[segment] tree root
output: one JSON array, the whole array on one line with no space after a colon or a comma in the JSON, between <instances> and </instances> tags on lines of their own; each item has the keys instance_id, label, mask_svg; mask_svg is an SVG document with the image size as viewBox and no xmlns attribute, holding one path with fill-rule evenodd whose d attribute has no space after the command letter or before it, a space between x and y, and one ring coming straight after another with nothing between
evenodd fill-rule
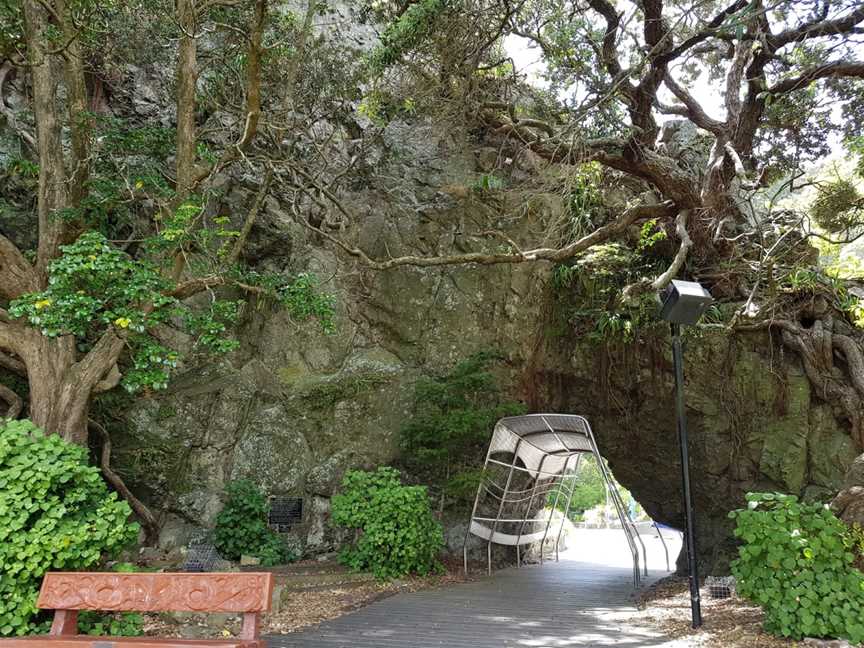
<instances>
[{"instance_id":1,"label":"tree root","mask_svg":"<svg viewBox=\"0 0 864 648\"><path fill-rule=\"evenodd\" d=\"M784 345L796 352L801 359L805 373L821 399L840 408L851 424L850 434L859 451L864 450L864 355L858 342L850 336L834 331L834 319L827 313L818 313L812 325L807 327L790 320L774 320L768 325L780 329ZM835 364L835 357L845 362L845 369Z\"/></svg>"},{"instance_id":2,"label":"tree root","mask_svg":"<svg viewBox=\"0 0 864 648\"><path fill-rule=\"evenodd\" d=\"M111 452L112 448L110 436L106 428L96 421L88 419L89 427L98 434L102 442L100 457L100 468L106 481L127 501L144 528L145 534L145 544L149 546L155 546L158 542L160 527L158 520L148 507L131 492L123 480L110 466Z\"/></svg>"},{"instance_id":3,"label":"tree root","mask_svg":"<svg viewBox=\"0 0 864 648\"><path fill-rule=\"evenodd\" d=\"M7 403L9 407L4 417L8 419L17 419L23 409L23 400L11 389L0 383L0 398Z\"/></svg>"}]
</instances>

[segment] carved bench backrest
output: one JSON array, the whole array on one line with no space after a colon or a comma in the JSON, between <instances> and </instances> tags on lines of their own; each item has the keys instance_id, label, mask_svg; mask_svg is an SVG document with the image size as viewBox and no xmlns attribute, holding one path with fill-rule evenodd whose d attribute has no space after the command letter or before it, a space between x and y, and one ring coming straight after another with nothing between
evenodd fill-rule
<instances>
[{"instance_id":1,"label":"carved bench backrest","mask_svg":"<svg viewBox=\"0 0 864 648\"><path fill-rule=\"evenodd\" d=\"M148 612L200 612L257 613L269 611L273 589L273 575L269 573L115 573L54 572L45 575L37 604L40 609Z\"/></svg>"}]
</instances>

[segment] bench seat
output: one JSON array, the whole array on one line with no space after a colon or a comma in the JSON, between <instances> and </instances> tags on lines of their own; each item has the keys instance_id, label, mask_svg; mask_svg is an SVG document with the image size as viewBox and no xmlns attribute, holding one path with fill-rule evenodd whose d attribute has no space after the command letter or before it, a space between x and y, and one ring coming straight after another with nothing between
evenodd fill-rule
<instances>
[{"instance_id":1,"label":"bench seat","mask_svg":"<svg viewBox=\"0 0 864 648\"><path fill-rule=\"evenodd\" d=\"M266 643L260 636L261 613L270 609L274 585L273 573L99 573L53 572L45 575L37 604L40 609L56 611L49 635L0 639L0 648L35 648L39 646L54 648L265 648ZM148 637L97 637L78 634L77 622L78 612L86 610L120 612L160 612L225 613L242 615L243 621L239 639L183 639Z\"/></svg>"}]
</instances>

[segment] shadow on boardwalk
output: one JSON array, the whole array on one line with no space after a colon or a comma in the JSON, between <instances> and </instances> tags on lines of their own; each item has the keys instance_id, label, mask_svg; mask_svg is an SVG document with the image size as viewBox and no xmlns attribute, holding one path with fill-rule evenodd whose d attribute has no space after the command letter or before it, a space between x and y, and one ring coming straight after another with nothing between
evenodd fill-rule
<instances>
[{"instance_id":1,"label":"shadow on boardwalk","mask_svg":"<svg viewBox=\"0 0 864 648\"><path fill-rule=\"evenodd\" d=\"M619 564L589 563L563 557L561 562L499 571L490 578L440 589L398 595L373 604L359 611L322 624L315 628L288 635L268 638L270 648L438 648L524 648L608 646L669 646L666 639L648 630L628 625L625 620L633 610L632 570ZM665 570L653 569L645 584L665 575Z\"/></svg>"}]
</instances>

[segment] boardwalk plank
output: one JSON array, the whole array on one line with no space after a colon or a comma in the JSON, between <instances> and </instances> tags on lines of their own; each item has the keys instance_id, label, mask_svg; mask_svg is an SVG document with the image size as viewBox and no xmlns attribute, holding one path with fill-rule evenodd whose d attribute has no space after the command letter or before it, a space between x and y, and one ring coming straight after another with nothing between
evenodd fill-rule
<instances>
[{"instance_id":1,"label":"boardwalk plank","mask_svg":"<svg viewBox=\"0 0 864 648\"><path fill-rule=\"evenodd\" d=\"M627 624L624 619L634 608L631 569L620 564L601 564L562 559L560 563L502 570L492 577L440 589L395 595L350 614L293 634L267 637L270 648L581 648L615 645L624 648L666 646L664 637ZM664 570L654 569L646 584L666 574Z\"/></svg>"}]
</instances>

